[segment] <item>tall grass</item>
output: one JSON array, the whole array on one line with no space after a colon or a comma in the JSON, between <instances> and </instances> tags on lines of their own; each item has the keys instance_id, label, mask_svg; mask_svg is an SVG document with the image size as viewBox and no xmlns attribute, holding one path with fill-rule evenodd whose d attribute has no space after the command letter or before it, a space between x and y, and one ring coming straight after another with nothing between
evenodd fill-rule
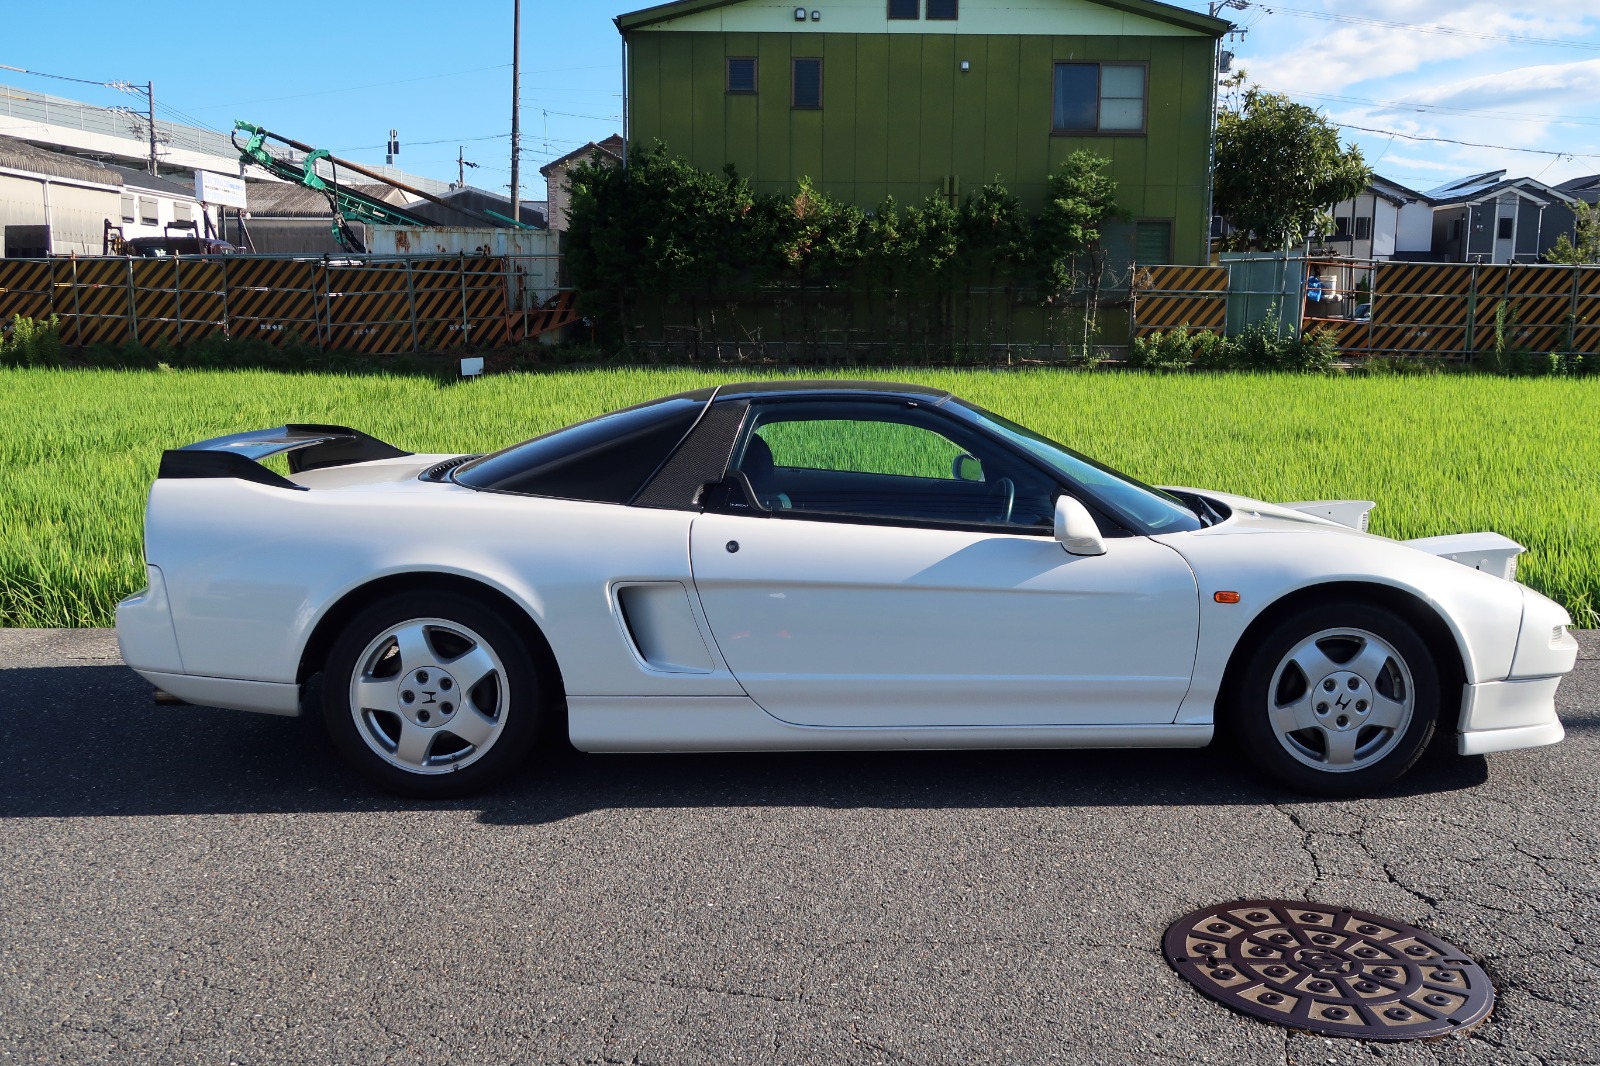
<instances>
[{"instance_id":1,"label":"tall grass","mask_svg":"<svg viewBox=\"0 0 1600 1066\"><path fill-rule=\"evenodd\" d=\"M1600 590L1600 381L1469 377L1334 379L1273 375L1155 376L1140 374L905 370L894 377L942 386L1151 483L1212 487L1270 500L1348 498L1376 499L1373 532L1401 538L1492 528L1529 546L1519 578L1565 603L1582 625L1597 625ZM116 600L143 584L140 537L143 502L162 449L221 434L297 421L352 424L411 451L486 451L588 416L662 394L746 376L682 370L637 369L498 376L458 384L411 377L192 371L116 372L0 369L0 626L109 625Z\"/></svg>"}]
</instances>

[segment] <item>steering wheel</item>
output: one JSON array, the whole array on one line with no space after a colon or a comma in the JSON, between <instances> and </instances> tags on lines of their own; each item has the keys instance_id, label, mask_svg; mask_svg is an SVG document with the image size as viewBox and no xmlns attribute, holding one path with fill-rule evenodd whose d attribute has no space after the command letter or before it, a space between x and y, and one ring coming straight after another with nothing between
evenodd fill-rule
<instances>
[{"instance_id":1,"label":"steering wheel","mask_svg":"<svg viewBox=\"0 0 1600 1066\"><path fill-rule=\"evenodd\" d=\"M997 521L1006 525L1011 522L1014 508L1016 491L1014 482L1008 477L1000 477L988 491L988 498L996 500L1003 499L1003 509L999 512Z\"/></svg>"}]
</instances>

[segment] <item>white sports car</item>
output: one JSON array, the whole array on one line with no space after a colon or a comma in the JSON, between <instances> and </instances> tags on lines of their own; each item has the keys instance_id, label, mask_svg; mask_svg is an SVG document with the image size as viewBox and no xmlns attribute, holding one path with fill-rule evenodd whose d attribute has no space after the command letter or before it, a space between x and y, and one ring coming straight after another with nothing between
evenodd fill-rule
<instances>
[{"instance_id":1,"label":"white sports car","mask_svg":"<svg viewBox=\"0 0 1600 1066\"><path fill-rule=\"evenodd\" d=\"M1325 794L1358 794L1400 776L1443 729L1463 755L1550 744L1563 738L1553 696L1577 656L1566 610L1513 580L1519 545L1490 532L1401 543L1363 532L1370 502L1272 504L1211 491L1151 488L942 390L876 383L779 381L696 390L608 414L484 456L412 455L343 426L295 425L219 438L165 453L149 499L146 534L149 588L120 603L116 625L124 659L159 689L190 703L295 716L319 689L320 713L339 752L381 787L426 798L485 788L520 764L545 726L587 751L1203 746L1227 729L1261 768L1294 788ZM287 452L287 477L258 462Z\"/></svg>"}]
</instances>

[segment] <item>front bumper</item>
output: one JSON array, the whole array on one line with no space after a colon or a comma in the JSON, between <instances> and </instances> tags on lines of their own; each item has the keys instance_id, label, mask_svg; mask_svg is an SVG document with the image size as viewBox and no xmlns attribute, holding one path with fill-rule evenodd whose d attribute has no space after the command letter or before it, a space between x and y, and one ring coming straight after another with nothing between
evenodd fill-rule
<instances>
[{"instance_id":1,"label":"front bumper","mask_svg":"<svg viewBox=\"0 0 1600 1066\"><path fill-rule=\"evenodd\" d=\"M1572 619L1563 607L1533 590L1523 587L1523 615L1508 679L1465 685L1459 722L1458 750L1463 756L1553 744L1563 739L1564 731L1555 708L1555 696L1562 677L1574 668L1579 647L1571 632Z\"/></svg>"},{"instance_id":2,"label":"front bumper","mask_svg":"<svg viewBox=\"0 0 1600 1066\"><path fill-rule=\"evenodd\" d=\"M1553 744L1562 740L1565 734L1556 711L1555 695L1562 677L1558 676L1494 681L1464 687L1458 746L1460 755L1473 755Z\"/></svg>"}]
</instances>

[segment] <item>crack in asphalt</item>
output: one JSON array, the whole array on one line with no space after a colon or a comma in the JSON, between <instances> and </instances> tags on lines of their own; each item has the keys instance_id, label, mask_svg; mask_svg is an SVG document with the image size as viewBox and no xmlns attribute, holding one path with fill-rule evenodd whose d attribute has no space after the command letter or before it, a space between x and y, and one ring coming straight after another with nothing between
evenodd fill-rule
<instances>
[{"instance_id":1,"label":"crack in asphalt","mask_svg":"<svg viewBox=\"0 0 1600 1066\"><path fill-rule=\"evenodd\" d=\"M1323 881L1325 875L1319 854L1313 844L1313 833L1304 823L1298 814L1291 810L1284 804L1273 804L1274 809L1285 816L1299 833L1301 838L1298 844L1311 860L1315 871L1315 876L1302 892L1302 898L1307 902L1312 902L1311 890Z\"/></svg>"}]
</instances>

